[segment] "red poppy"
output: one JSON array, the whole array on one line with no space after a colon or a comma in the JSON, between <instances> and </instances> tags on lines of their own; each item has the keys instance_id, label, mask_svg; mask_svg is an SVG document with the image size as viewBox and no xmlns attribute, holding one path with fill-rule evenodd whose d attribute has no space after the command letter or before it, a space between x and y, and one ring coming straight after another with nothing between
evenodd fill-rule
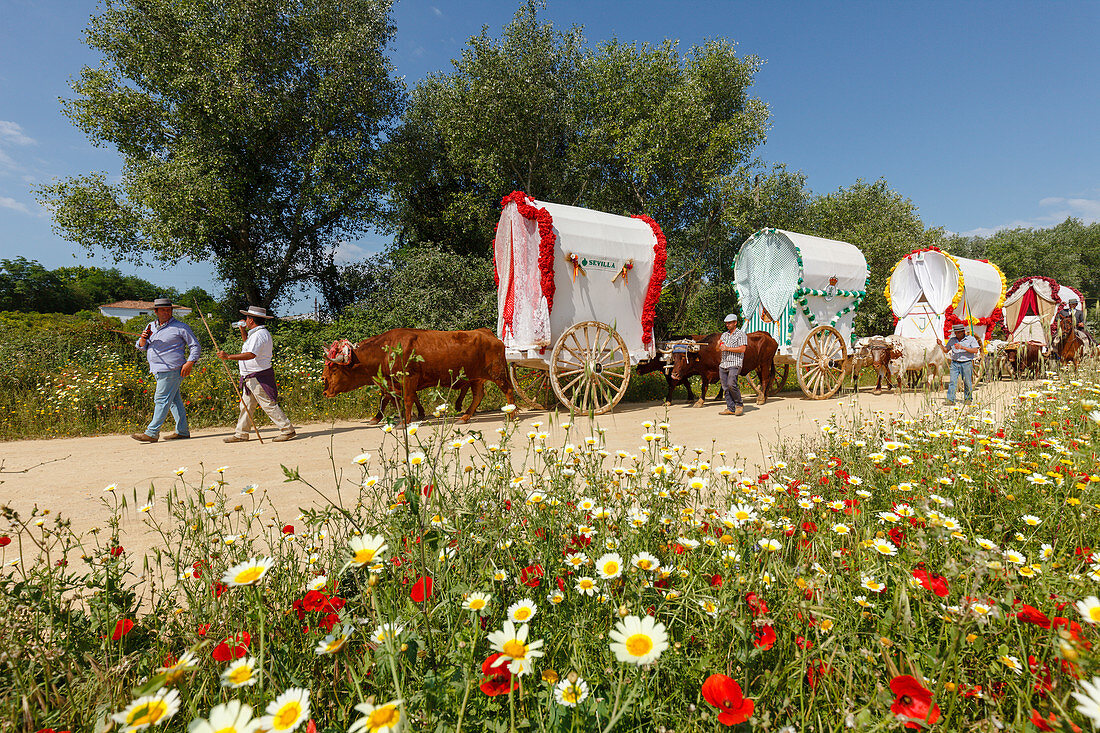
<instances>
[{"instance_id":1,"label":"red poppy","mask_svg":"<svg viewBox=\"0 0 1100 733\"><path fill-rule=\"evenodd\" d=\"M1056 729L1052 726L1058 724L1059 720L1053 712L1046 719L1036 709L1032 709L1030 721L1034 724L1039 731L1053 731Z\"/></svg>"},{"instance_id":2,"label":"red poppy","mask_svg":"<svg viewBox=\"0 0 1100 733\"><path fill-rule=\"evenodd\" d=\"M433 592L433 579L429 576L424 576L419 578L413 585L410 595L413 601L417 603L421 603L430 598Z\"/></svg>"},{"instance_id":3,"label":"red poppy","mask_svg":"<svg viewBox=\"0 0 1100 733\"><path fill-rule=\"evenodd\" d=\"M121 546L115 546L110 549L110 553L112 557L117 557L124 553L124 548Z\"/></svg>"},{"instance_id":4,"label":"red poppy","mask_svg":"<svg viewBox=\"0 0 1100 733\"><path fill-rule=\"evenodd\" d=\"M1027 604L1022 604L1021 611L1016 614L1016 618L1020 621L1033 624L1045 629L1050 630L1052 622L1047 616L1037 609Z\"/></svg>"},{"instance_id":5,"label":"red poppy","mask_svg":"<svg viewBox=\"0 0 1100 733\"><path fill-rule=\"evenodd\" d=\"M294 534L294 529L293 525L288 524L284 526L281 530L283 534Z\"/></svg>"},{"instance_id":6,"label":"red poppy","mask_svg":"<svg viewBox=\"0 0 1100 733\"><path fill-rule=\"evenodd\" d=\"M711 705L719 709L718 721L724 725L731 726L744 722L753 714L754 704L752 700L744 697L740 685L734 680L724 674L711 674L703 684L701 690L703 698Z\"/></svg>"},{"instance_id":7,"label":"red poppy","mask_svg":"<svg viewBox=\"0 0 1100 733\"><path fill-rule=\"evenodd\" d=\"M919 730L933 724L938 720L940 713L939 706L932 703L932 693L924 687L913 677L909 675L899 675L891 680L890 688L897 698L891 706L892 713L904 722L904 728Z\"/></svg>"},{"instance_id":8,"label":"red poppy","mask_svg":"<svg viewBox=\"0 0 1100 733\"><path fill-rule=\"evenodd\" d=\"M211 627L211 624L207 623L208 624L203 624L198 627L197 630L198 635L205 636Z\"/></svg>"},{"instance_id":9,"label":"red poppy","mask_svg":"<svg viewBox=\"0 0 1100 733\"><path fill-rule=\"evenodd\" d=\"M248 652L251 639L249 632L241 632L235 637L229 637L220 643L213 649L212 656L215 661L222 662L228 662L245 656Z\"/></svg>"},{"instance_id":10,"label":"red poppy","mask_svg":"<svg viewBox=\"0 0 1100 733\"><path fill-rule=\"evenodd\" d=\"M822 677L826 675L830 670L829 666L822 660L808 662L806 676L807 682L812 689L816 688L817 681Z\"/></svg>"},{"instance_id":11,"label":"red poppy","mask_svg":"<svg viewBox=\"0 0 1100 733\"><path fill-rule=\"evenodd\" d=\"M766 602L754 592L750 592L744 597L750 609L754 616L760 616L765 614L769 611Z\"/></svg>"},{"instance_id":12,"label":"red poppy","mask_svg":"<svg viewBox=\"0 0 1100 733\"><path fill-rule=\"evenodd\" d=\"M479 686L482 692L488 696L495 696L508 693L518 688L519 684L518 680L514 681L506 663L494 667L495 662L502 657L502 653L494 653L483 662L482 671L485 677Z\"/></svg>"},{"instance_id":13,"label":"red poppy","mask_svg":"<svg viewBox=\"0 0 1100 733\"><path fill-rule=\"evenodd\" d=\"M753 643L755 647L765 650L770 650L776 641L776 634L771 624L766 624L756 628L754 632L755 636Z\"/></svg>"},{"instance_id":14,"label":"red poppy","mask_svg":"<svg viewBox=\"0 0 1100 733\"><path fill-rule=\"evenodd\" d=\"M537 587L540 583L541 579L544 574L544 570L541 564L533 564L522 569L520 575L520 579L523 584L532 587Z\"/></svg>"},{"instance_id":15,"label":"red poppy","mask_svg":"<svg viewBox=\"0 0 1100 733\"><path fill-rule=\"evenodd\" d=\"M940 597L946 597L949 593L949 586L947 581L944 577L930 573L924 567L918 567L912 572L913 577L920 581L921 585L926 589L931 591Z\"/></svg>"},{"instance_id":16,"label":"red poppy","mask_svg":"<svg viewBox=\"0 0 1100 733\"><path fill-rule=\"evenodd\" d=\"M130 632L134 626L134 622L129 619L119 619L116 623L114 630L111 637L113 641L117 641Z\"/></svg>"},{"instance_id":17,"label":"red poppy","mask_svg":"<svg viewBox=\"0 0 1100 733\"><path fill-rule=\"evenodd\" d=\"M710 579L709 583L711 587L721 587L723 583L723 577L719 574L714 574Z\"/></svg>"},{"instance_id":18,"label":"red poppy","mask_svg":"<svg viewBox=\"0 0 1100 733\"><path fill-rule=\"evenodd\" d=\"M224 583L220 582L215 582L212 587L212 592L215 598L219 598L228 588Z\"/></svg>"},{"instance_id":19,"label":"red poppy","mask_svg":"<svg viewBox=\"0 0 1100 733\"><path fill-rule=\"evenodd\" d=\"M0 536L0 547L5 547L11 543L11 539L8 535Z\"/></svg>"}]
</instances>

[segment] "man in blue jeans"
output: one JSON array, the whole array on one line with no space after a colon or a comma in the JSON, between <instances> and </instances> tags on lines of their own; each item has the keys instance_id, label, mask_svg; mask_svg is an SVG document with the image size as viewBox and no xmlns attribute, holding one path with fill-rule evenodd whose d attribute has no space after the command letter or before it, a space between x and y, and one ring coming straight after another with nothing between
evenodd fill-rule
<instances>
[{"instance_id":1,"label":"man in blue jeans","mask_svg":"<svg viewBox=\"0 0 1100 733\"><path fill-rule=\"evenodd\" d=\"M950 359L950 376L946 404L954 404L957 380L961 379L964 391L964 403L972 402L972 386L973 362L981 350L980 344L972 334L967 334L965 324L958 323L953 326L953 333L946 345L941 341L937 339L937 343Z\"/></svg>"},{"instance_id":2,"label":"man in blue jeans","mask_svg":"<svg viewBox=\"0 0 1100 733\"><path fill-rule=\"evenodd\" d=\"M145 351L151 372L156 380L153 417L145 432L132 434L132 438L141 442L154 443L158 441L160 429L170 411L176 424L176 430L163 436L163 440L184 439L190 437L184 404L180 391L181 380L188 376L201 353L201 348L190 327L173 317L173 304L169 298L159 298L154 301L154 311L158 320L147 325L136 343L138 349Z\"/></svg>"}]
</instances>

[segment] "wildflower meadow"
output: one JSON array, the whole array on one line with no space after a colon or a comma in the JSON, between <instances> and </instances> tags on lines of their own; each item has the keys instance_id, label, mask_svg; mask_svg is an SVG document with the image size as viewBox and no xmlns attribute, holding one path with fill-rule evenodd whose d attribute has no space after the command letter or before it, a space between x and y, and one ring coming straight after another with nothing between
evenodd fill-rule
<instances>
[{"instance_id":1,"label":"wildflower meadow","mask_svg":"<svg viewBox=\"0 0 1100 733\"><path fill-rule=\"evenodd\" d=\"M320 731L706 731L1079 730L1100 725L1100 561L1092 552L1100 543L1100 383L1049 379L998 410L932 405L919 417L880 413L827 423L812 442L779 446L766 471L753 470L712 446L683 446L660 416L638 424L637 450L608 450L599 423L550 415L521 429L514 420L495 433L470 430L444 418L430 425L390 426L379 451L333 457L338 484L285 469L287 479L317 496L313 509L280 517L259 487L227 465L213 470L180 466L174 484L152 486L146 496L104 488L105 525L81 536L47 507L21 517L7 510L3 545L0 718L9 730ZM127 550L119 521L136 512L158 539L145 556Z\"/></svg>"}]
</instances>

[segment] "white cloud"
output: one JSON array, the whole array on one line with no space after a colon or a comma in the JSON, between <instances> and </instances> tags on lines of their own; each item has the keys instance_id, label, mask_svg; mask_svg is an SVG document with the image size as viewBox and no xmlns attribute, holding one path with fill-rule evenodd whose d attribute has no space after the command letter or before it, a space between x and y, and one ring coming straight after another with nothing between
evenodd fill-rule
<instances>
[{"instance_id":1,"label":"white cloud","mask_svg":"<svg viewBox=\"0 0 1100 733\"><path fill-rule=\"evenodd\" d=\"M443 12L436 6L430 6L430 8L434 14L438 17L442 17L443 16Z\"/></svg>"},{"instance_id":2,"label":"white cloud","mask_svg":"<svg viewBox=\"0 0 1100 733\"><path fill-rule=\"evenodd\" d=\"M19 124L10 121L0 120L0 142L10 143L17 145L33 145L37 142L32 138L24 134L23 129Z\"/></svg>"},{"instance_id":3,"label":"white cloud","mask_svg":"<svg viewBox=\"0 0 1100 733\"><path fill-rule=\"evenodd\" d=\"M334 254L334 261L338 263L349 263L363 258L367 256L368 252L358 245L348 242L341 242L336 248Z\"/></svg>"},{"instance_id":4,"label":"white cloud","mask_svg":"<svg viewBox=\"0 0 1100 733\"><path fill-rule=\"evenodd\" d=\"M1009 223L991 227L980 227L962 232L963 236L989 237L1001 230L1017 228L1048 228L1058 225L1070 217L1080 220L1086 225L1100 222L1100 188L1075 197L1044 197L1038 201L1038 206L1047 211L1028 220L1015 220ZM1094 194L1097 198L1088 198Z\"/></svg>"},{"instance_id":5,"label":"white cloud","mask_svg":"<svg viewBox=\"0 0 1100 733\"><path fill-rule=\"evenodd\" d=\"M27 214L31 214L30 210L24 204L9 197L0 196L0 208L5 208Z\"/></svg>"}]
</instances>

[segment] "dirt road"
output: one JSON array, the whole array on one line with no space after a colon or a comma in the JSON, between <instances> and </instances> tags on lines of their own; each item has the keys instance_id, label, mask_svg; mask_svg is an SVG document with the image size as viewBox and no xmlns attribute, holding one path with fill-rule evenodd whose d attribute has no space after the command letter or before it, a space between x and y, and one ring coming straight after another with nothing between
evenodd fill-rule
<instances>
[{"instance_id":1,"label":"dirt road","mask_svg":"<svg viewBox=\"0 0 1100 733\"><path fill-rule=\"evenodd\" d=\"M349 462L359 452L376 450L383 435L381 428L363 422L299 425L297 439L287 443L256 442L225 444L222 439L231 434L231 428L197 430L189 440L143 444L122 435L0 443L2 465L0 501L26 516L35 505L70 517L78 530L102 525L107 515L103 503L104 487L113 483L128 494L135 488L142 502L150 485L166 487L176 480L176 469L187 466L189 479L228 465L224 475L231 491L252 483L267 491L282 516L295 516L299 507L314 506L321 500L305 486L285 483L281 464L299 469L303 477L320 487L333 487L332 454L339 469L356 469L348 475L357 477L360 471ZM656 403L620 405L613 413L596 419L605 430L608 449L639 450L644 420L669 421L673 440L691 448L726 450L729 462L759 467L779 442L792 443L820 432L820 423L839 413L851 417L859 412L900 411L914 415L942 405L943 393L874 396L867 392L821 401L806 400L798 392L779 395L760 408L748 400L743 417L720 416L721 403L711 400L706 408L694 409L681 403L668 408ZM989 405L1000 415L1014 396L1032 384L1004 382L980 387L973 410ZM521 435L537 419L551 429L550 444L560 444L559 415L551 422L546 412L520 411ZM488 435L504 424L503 414L480 413L464 429L477 429ZM135 549L148 541L141 530L126 541ZM132 529L140 525L131 515L124 526ZM587 419L581 419L577 427L587 431ZM430 421L422 429L434 429Z\"/></svg>"}]
</instances>

